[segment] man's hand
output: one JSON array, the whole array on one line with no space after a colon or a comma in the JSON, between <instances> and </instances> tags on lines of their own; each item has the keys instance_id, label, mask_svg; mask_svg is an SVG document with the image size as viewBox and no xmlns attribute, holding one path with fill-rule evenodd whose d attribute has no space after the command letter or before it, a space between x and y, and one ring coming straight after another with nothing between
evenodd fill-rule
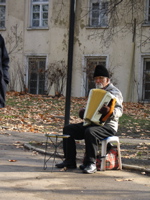
<instances>
[{"instance_id":1,"label":"man's hand","mask_svg":"<svg viewBox=\"0 0 150 200\"><path fill-rule=\"evenodd\" d=\"M110 110L110 107L105 105L103 105L103 107L99 110L100 111L98 112L104 116L108 114Z\"/></svg>"},{"instance_id":2,"label":"man's hand","mask_svg":"<svg viewBox=\"0 0 150 200\"><path fill-rule=\"evenodd\" d=\"M85 109L84 108L83 108L79 110L79 116L82 120L84 115Z\"/></svg>"}]
</instances>

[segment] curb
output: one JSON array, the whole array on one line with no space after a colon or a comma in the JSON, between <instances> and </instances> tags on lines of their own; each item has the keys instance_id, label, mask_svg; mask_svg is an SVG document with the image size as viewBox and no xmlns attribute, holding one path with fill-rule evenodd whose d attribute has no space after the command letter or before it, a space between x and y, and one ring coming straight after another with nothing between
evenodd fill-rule
<instances>
[{"instance_id":1,"label":"curb","mask_svg":"<svg viewBox=\"0 0 150 200\"><path fill-rule=\"evenodd\" d=\"M122 168L128 170L132 170L139 171L143 172L150 173L150 169L148 169L146 168L133 165L122 164ZM45 154L45 150L43 149L38 148L31 145L27 143L26 144L25 142L24 147L30 150L33 150L38 152L42 154ZM51 153L46 153L49 155L51 155Z\"/></svg>"},{"instance_id":2,"label":"curb","mask_svg":"<svg viewBox=\"0 0 150 200\"><path fill-rule=\"evenodd\" d=\"M125 169L130 170L134 170L144 172L150 173L150 169L148 169L146 168L133 165L122 164L122 168Z\"/></svg>"},{"instance_id":3,"label":"curb","mask_svg":"<svg viewBox=\"0 0 150 200\"><path fill-rule=\"evenodd\" d=\"M38 152L42 154L45 154L45 150L43 149L38 148L31 145L27 143L22 144L24 145L24 147L30 150L33 150Z\"/></svg>"}]
</instances>

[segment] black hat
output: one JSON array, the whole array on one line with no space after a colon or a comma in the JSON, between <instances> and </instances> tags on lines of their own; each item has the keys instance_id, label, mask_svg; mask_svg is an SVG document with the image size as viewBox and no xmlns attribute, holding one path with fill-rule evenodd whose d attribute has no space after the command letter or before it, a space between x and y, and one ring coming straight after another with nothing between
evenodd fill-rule
<instances>
[{"instance_id":1,"label":"black hat","mask_svg":"<svg viewBox=\"0 0 150 200\"><path fill-rule=\"evenodd\" d=\"M101 76L106 77L110 78L109 77L109 73L107 69L105 69L107 68L102 65L97 65L94 72L94 76L93 77Z\"/></svg>"}]
</instances>

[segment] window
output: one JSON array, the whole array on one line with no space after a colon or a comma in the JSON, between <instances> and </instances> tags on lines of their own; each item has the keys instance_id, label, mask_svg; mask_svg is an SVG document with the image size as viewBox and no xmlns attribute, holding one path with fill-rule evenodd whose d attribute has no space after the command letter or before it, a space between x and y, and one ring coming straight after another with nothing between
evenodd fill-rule
<instances>
[{"instance_id":1,"label":"window","mask_svg":"<svg viewBox=\"0 0 150 200\"><path fill-rule=\"evenodd\" d=\"M34 58L29 58L29 62L28 79L28 85L29 93L34 94L44 94L45 92L45 70L46 62L46 58L40 58L36 57L38 58L32 57Z\"/></svg>"},{"instance_id":2,"label":"window","mask_svg":"<svg viewBox=\"0 0 150 200\"><path fill-rule=\"evenodd\" d=\"M5 19L6 5L6 0L0 0L0 28L5 28Z\"/></svg>"},{"instance_id":3,"label":"window","mask_svg":"<svg viewBox=\"0 0 150 200\"><path fill-rule=\"evenodd\" d=\"M148 22L150 22L150 0L148 0Z\"/></svg>"},{"instance_id":4,"label":"window","mask_svg":"<svg viewBox=\"0 0 150 200\"><path fill-rule=\"evenodd\" d=\"M146 58L148 59L144 59L144 63L143 78L143 100L146 101L150 101L150 59Z\"/></svg>"},{"instance_id":5,"label":"window","mask_svg":"<svg viewBox=\"0 0 150 200\"><path fill-rule=\"evenodd\" d=\"M32 6L31 21L31 26L34 27L48 27L48 14L49 4L49 0L32 0Z\"/></svg>"},{"instance_id":6,"label":"window","mask_svg":"<svg viewBox=\"0 0 150 200\"><path fill-rule=\"evenodd\" d=\"M143 23L148 24L150 23L150 0L146 0L145 14L145 22Z\"/></svg>"},{"instance_id":7,"label":"window","mask_svg":"<svg viewBox=\"0 0 150 200\"><path fill-rule=\"evenodd\" d=\"M103 26L107 26L108 24L108 2L105 0L91 0L90 13L90 26L95 26L93 27L101 26L99 27Z\"/></svg>"},{"instance_id":8,"label":"window","mask_svg":"<svg viewBox=\"0 0 150 200\"><path fill-rule=\"evenodd\" d=\"M101 64L105 66L106 66L106 57L91 57L87 58L87 66L85 70L86 74L86 80L85 93L86 97L88 94L90 89L95 88L95 85L93 77L95 67L97 66L95 65Z\"/></svg>"}]
</instances>

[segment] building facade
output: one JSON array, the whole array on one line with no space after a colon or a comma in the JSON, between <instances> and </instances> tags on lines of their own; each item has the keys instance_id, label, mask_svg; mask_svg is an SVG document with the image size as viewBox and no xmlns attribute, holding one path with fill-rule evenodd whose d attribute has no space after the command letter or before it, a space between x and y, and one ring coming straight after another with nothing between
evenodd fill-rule
<instances>
[{"instance_id":1,"label":"building facade","mask_svg":"<svg viewBox=\"0 0 150 200\"><path fill-rule=\"evenodd\" d=\"M123 92L124 101L141 102L150 102L150 10L150 0L122 1L110 0L75 0L75 22L74 45L72 81L72 96L81 97L87 96L90 89L94 86L92 76L96 64L104 64L111 74L112 82ZM0 0L0 32L5 39L7 49L10 56L10 76L11 80L9 86L9 90L15 90L19 91L27 89L29 93L38 94L44 94L46 93L54 95L58 92L65 94L65 85L68 54L69 19L70 7L70 1L66 0Z\"/></svg>"}]
</instances>

